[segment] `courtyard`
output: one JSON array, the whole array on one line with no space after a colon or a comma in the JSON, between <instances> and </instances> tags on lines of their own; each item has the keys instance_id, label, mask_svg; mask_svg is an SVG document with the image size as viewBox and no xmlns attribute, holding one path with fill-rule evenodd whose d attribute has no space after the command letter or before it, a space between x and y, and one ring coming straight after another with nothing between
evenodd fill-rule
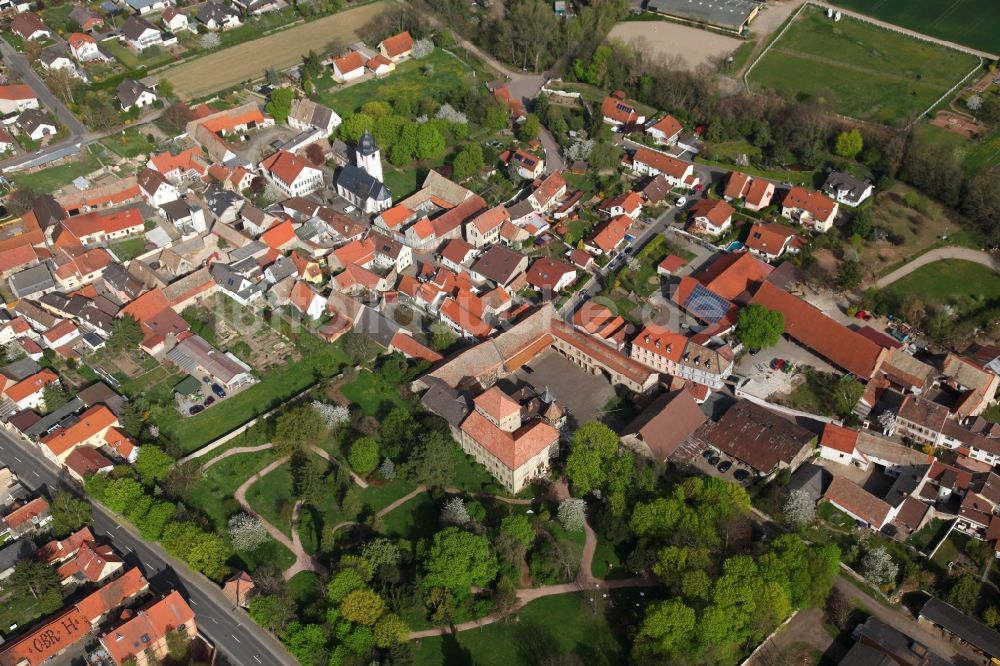
<instances>
[{"instance_id":1,"label":"courtyard","mask_svg":"<svg viewBox=\"0 0 1000 666\"><path fill-rule=\"evenodd\" d=\"M542 394L547 388L569 415L569 421L566 427L571 430L587 422L599 420L603 417L603 408L615 395L614 387L601 375L592 375L553 350L546 350L511 376L506 382L530 385L537 393Z\"/></svg>"}]
</instances>

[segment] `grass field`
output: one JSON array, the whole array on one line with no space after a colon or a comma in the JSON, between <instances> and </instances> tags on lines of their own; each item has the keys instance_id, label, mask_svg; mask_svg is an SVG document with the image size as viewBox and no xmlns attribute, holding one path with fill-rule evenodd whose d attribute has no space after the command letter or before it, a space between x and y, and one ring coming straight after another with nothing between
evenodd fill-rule
<instances>
[{"instance_id":1,"label":"grass field","mask_svg":"<svg viewBox=\"0 0 1000 666\"><path fill-rule=\"evenodd\" d=\"M161 72L160 76L173 82L177 95L184 99L198 98L263 75L265 68L270 67L280 70L293 66L309 51L326 52L330 43L348 44L364 38L358 31L388 6L388 2L377 2L348 10L204 56Z\"/></svg>"},{"instance_id":2,"label":"grass field","mask_svg":"<svg viewBox=\"0 0 1000 666\"><path fill-rule=\"evenodd\" d=\"M454 56L438 48L426 58L400 63L392 73L381 79L372 79L338 89L333 87L319 95L320 102L331 107L342 116L355 112L365 103L371 101L389 101L404 97L409 99L414 105L425 96L436 97L440 93L459 87L470 74L471 69ZM318 82L321 90L333 82L326 77ZM432 67L433 75L426 74L428 67Z\"/></svg>"},{"instance_id":3,"label":"grass field","mask_svg":"<svg viewBox=\"0 0 1000 666\"><path fill-rule=\"evenodd\" d=\"M788 96L821 98L842 114L864 120L893 124L908 122L923 112L978 64L978 58L958 51L938 46L846 17L839 22L831 21L819 8L807 7L751 71L749 79L756 88L773 89Z\"/></svg>"},{"instance_id":4,"label":"grass field","mask_svg":"<svg viewBox=\"0 0 1000 666\"><path fill-rule=\"evenodd\" d=\"M101 164L94 152L104 150L99 146L91 146L79 153L79 159L56 166L47 168L31 173L13 173L13 180L18 187L25 187L37 192L51 193L72 182L75 178L86 175L100 168Z\"/></svg>"},{"instance_id":5,"label":"grass field","mask_svg":"<svg viewBox=\"0 0 1000 666\"><path fill-rule=\"evenodd\" d=\"M156 147L155 143L149 141L147 135L133 127L122 131L120 134L115 134L105 138L100 142L106 147L119 155L128 158L135 157L141 154L147 154L155 151Z\"/></svg>"},{"instance_id":6,"label":"grass field","mask_svg":"<svg viewBox=\"0 0 1000 666\"><path fill-rule=\"evenodd\" d=\"M626 663L626 656L612 626L603 615L595 615L579 594L566 594L542 598L528 604L518 612L518 621L494 623L478 630L462 632L454 636L426 638L415 644L413 663L417 666L432 666L474 663L478 666L505 666L516 664L565 663L559 659L561 655L577 655L580 663L596 666ZM613 592L617 607L634 606L633 599L642 599L637 592Z\"/></svg>"},{"instance_id":7,"label":"grass field","mask_svg":"<svg viewBox=\"0 0 1000 666\"><path fill-rule=\"evenodd\" d=\"M1000 301L1000 275L986 267L969 261L946 259L924 266L895 282L884 289L887 294L899 298L910 297L919 299L927 305L950 306L959 317L996 304Z\"/></svg>"},{"instance_id":8,"label":"grass field","mask_svg":"<svg viewBox=\"0 0 1000 666\"><path fill-rule=\"evenodd\" d=\"M924 34L996 54L1000 53L1000 6L995 0L832 0L832 3Z\"/></svg>"},{"instance_id":9,"label":"grass field","mask_svg":"<svg viewBox=\"0 0 1000 666\"><path fill-rule=\"evenodd\" d=\"M370 372L361 372L356 380L341 387L342 393L353 403L359 406L365 414L377 418L383 418L395 407L407 407L408 403L400 395L394 386L388 385L376 375Z\"/></svg>"}]
</instances>

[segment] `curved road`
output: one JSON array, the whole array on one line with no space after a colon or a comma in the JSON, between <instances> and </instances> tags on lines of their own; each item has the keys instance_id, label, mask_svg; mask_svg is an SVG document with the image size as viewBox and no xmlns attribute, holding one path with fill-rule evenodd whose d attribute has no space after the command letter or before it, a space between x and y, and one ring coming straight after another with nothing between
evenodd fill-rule
<instances>
[{"instance_id":1,"label":"curved road","mask_svg":"<svg viewBox=\"0 0 1000 666\"><path fill-rule=\"evenodd\" d=\"M956 247L946 247L932 250L920 256L878 280L875 285L880 288L884 288L924 266L945 259L955 259L973 262L991 269L996 272L1000 273L1000 259L988 253L968 248Z\"/></svg>"}]
</instances>

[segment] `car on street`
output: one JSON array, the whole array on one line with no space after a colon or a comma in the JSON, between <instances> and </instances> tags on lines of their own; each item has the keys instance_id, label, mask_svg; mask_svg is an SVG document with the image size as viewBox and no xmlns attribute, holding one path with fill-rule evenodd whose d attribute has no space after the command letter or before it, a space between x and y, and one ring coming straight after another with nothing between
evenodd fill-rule
<instances>
[{"instance_id":1,"label":"car on street","mask_svg":"<svg viewBox=\"0 0 1000 666\"><path fill-rule=\"evenodd\" d=\"M222 387L216 383L212 383L211 388L212 392L221 399L226 397L226 393Z\"/></svg>"},{"instance_id":2,"label":"car on street","mask_svg":"<svg viewBox=\"0 0 1000 666\"><path fill-rule=\"evenodd\" d=\"M590 294L588 290L584 289L586 290L582 290L580 296L581 296L581 300L586 300L590 298Z\"/></svg>"},{"instance_id":3,"label":"car on street","mask_svg":"<svg viewBox=\"0 0 1000 666\"><path fill-rule=\"evenodd\" d=\"M732 466L732 462L727 460L719 463L717 467L718 471L724 473L728 471Z\"/></svg>"},{"instance_id":4,"label":"car on street","mask_svg":"<svg viewBox=\"0 0 1000 666\"><path fill-rule=\"evenodd\" d=\"M201 405L193 405L189 410L189 414L192 415L198 414L204 410L204 407Z\"/></svg>"}]
</instances>

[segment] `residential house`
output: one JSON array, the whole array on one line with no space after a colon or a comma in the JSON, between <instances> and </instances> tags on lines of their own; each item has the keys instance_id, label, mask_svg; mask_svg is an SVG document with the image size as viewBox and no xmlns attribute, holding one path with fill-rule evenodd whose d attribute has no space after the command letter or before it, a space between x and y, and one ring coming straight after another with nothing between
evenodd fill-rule
<instances>
[{"instance_id":1,"label":"residential house","mask_svg":"<svg viewBox=\"0 0 1000 666\"><path fill-rule=\"evenodd\" d=\"M207 166L201 158L201 149L193 147L176 154L166 151L150 157L146 164L147 167L159 172L171 182L177 185L184 181L193 181L203 176L206 172Z\"/></svg>"},{"instance_id":2,"label":"residential house","mask_svg":"<svg viewBox=\"0 0 1000 666\"><path fill-rule=\"evenodd\" d=\"M55 290L56 286L50 267L47 263L42 263L12 275L8 281L11 293L17 298L21 299L28 298L35 298Z\"/></svg>"},{"instance_id":3,"label":"residential house","mask_svg":"<svg viewBox=\"0 0 1000 666\"><path fill-rule=\"evenodd\" d=\"M114 467L114 463L95 448L85 446L75 448L67 457L64 464L64 468L73 479L82 484L88 476L99 473L103 474L110 473Z\"/></svg>"},{"instance_id":4,"label":"residential house","mask_svg":"<svg viewBox=\"0 0 1000 666\"><path fill-rule=\"evenodd\" d=\"M788 193L782 203L782 217L799 223L809 229L822 233L828 231L832 226L839 208L839 204L820 193L795 185Z\"/></svg>"},{"instance_id":5,"label":"residential house","mask_svg":"<svg viewBox=\"0 0 1000 666\"><path fill-rule=\"evenodd\" d=\"M4 115L21 112L28 109L39 109L39 104L37 96L31 87L25 84L17 83L19 84L0 85L0 115Z\"/></svg>"},{"instance_id":6,"label":"residential house","mask_svg":"<svg viewBox=\"0 0 1000 666\"><path fill-rule=\"evenodd\" d=\"M378 44L378 49L381 55L388 59L393 63L397 63L410 57L415 42L408 31L404 31L395 35L388 37Z\"/></svg>"},{"instance_id":7,"label":"residential house","mask_svg":"<svg viewBox=\"0 0 1000 666\"><path fill-rule=\"evenodd\" d=\"M266 286L265 284L256 282L241 274L228 265L220 262L215 262L210 266L209 271L214 281L218 284L218 288L226 295L245 307L262 297Z\"/></svg>"},{"instance_id":8,"label":"residential house","mask_svg":"<svg viewBox=\"0 0 1000 666\"><path fill-rule=\"evenodd\" d=\"M320 319L326 311L326 299L314 290L308 283L301 281L296 281L293 286L289 295L289 303L303 315L314 321Z\"/></svg>"},{"instance_id":9,"label":"residential house","mask_svg":"<svg viewBox=\"0 0 1000 666\"><path fill-rule=\"evenodd\" d=\"M958 394L958 398L952 410L958 418L963 419L981 414L986 408L995 403L996 394L1000 387L1000 375L990 371L970 359L949 352L946 356L941 369L943 385Z\"/></svg>"},{"instance_id":10,"label":"residential house","mask_svg":"<svg viewBox=\"0 0 1000 666\"><path fill-rule=\"evenodd\" d=\"M750 230L745 245L750 252L766 261L775 261L785 253L798 254L805 246L807 241L798 235L790 228L779 223L755 223Z\"/></svg>"},{"instance_id":11,"label":"residential house","mask_svg":"<svg viewBox=\"0 0 1000 666\"><path fill-rule=\"evenodd\" d=\"M81 414L78 419L66 426L61 425L39 439L40 450L51 460L59 465L63 464L75 448L84 446L99 447L104 443L104 438L108 428L119 425L117 416L102 404L93 406Z\"/></svg>"},{"instance_id":12,"label":"residential house","mask_svg":"<svg viewBox=\"0 0 1000 666\"><path fill-rule=\"evenodd\" d=\"M473 410L461 424L461 442L463 449L481 464L510 492L517 493L534 478L544 477L548 473L550 462L558 453L559 431L541 417L523 423L521 405L495 385L475 398Z\"/></svg>"},{"instance_id":13,"label":"residential house","mask_svg":"<svg viewBox=\"0 0 1000 666\"><path fill-rule=\"evenodd\" d=\"M380 54L366 61L366 69L372 73L377 78L381 78L394 71L395 65L391 60Z\"/></svg>"},{"instance_id":14,"label":"residential house","mask_svg":"<svg viewBox=\"0 0 1000 666\"><path fill-rule=\"evenodd\" d=\"M524 150L517 150L510 156L510 163L514 165L519 176L526 179L532 180L541 176L544 168L544 160L537 156Z\"/></svg>"},{"instance_id":15,"label":"residential house","mask_svg":"<svg viewBox=\"0 0 1000 666\"><path fill-rule=\"evenodd\" d=\"M945 424L949 417L949 411L947 407L913 394L905 396L895 417L895 430L919 442L933 446L946 445L942 435Z\"/></svg>"},{"instance_id":16,"label":"residential house","mask_svg":"<svg viewBox=\"0 0 1000 666\"><path fill-rule=\"evenodd\" d=\"M57 125L50 119L48 115L37 109L29 109L20 113L17 120L17 125L23 134L27 135L32 141L40 141L48 137L54 136L57 131Z\"/></svg>"},{"instance_id":17,"label":"residential house","mask_svg":"<svg viewBox=\"0 0 1000 666\"><path fill-rule=\"evenodd\" d=\"M102 16L92 9L83 5L74 6L69 15L70 20L76 23L80 30L84 32L90 32L96 29L103 27L104 21Z\"/></svg>"},{"instance_id":18,"label":"residential house","mask_svg":"<svg viewBox=\"0 0 1000 666\"><path fill-rule=\"evenodd\" d=\"M45 403L44 398L44 389L51 384L59 385L59 377L54 371L43 369L36 373L3 389L3 396L12 402L18 410L43 408Z\"/></svg>"},{"instance_id":19,"label":"residential house","mask_svg":"<svg viewBox=\"0 0 1000 666\"><path fill-rule=\"evenodd\" d=\"M189 20L186 13L173 7L168 7L161 16L161 20L167 31L175 34L179 32L185 31L190 29Z\"/></svg>"},{"instance_id":20,"label":"residential house","mask_svg":"<svg viewBox=\"0 0 1000 666\"><path fill-rule=\"evenodd\" d=\"M545 178L529 196L527 200L531 205L533 210L540 214L544 214L550 211L566 193L567 185L561 171L554 171Z\"/></svg>"},{"instance_id":21,"label":"residential house","mask_svg":"<svg viewBox=\"0 0 1000 666\"><path fill-rule=\"evenodd\" d=\"M505 222L509 223L511 219L509 211L502 204L481 212L465 224L465 238L474 248L481 248L488 245L493 245L499 241L501 228Z\"/></svg>"},{"instance_id":22,"label":"residential house","mask_svg":"<svg viewBox=\"0 0 1000 666\"><path fill-rule=\"evenodd\" d=\"M625 101L625 94L621 91L616 91L604 99L601 106L601 114L604 123L610 125L616 129L626 126L640 125L645 122L645 116L638 113L635 107Z\"/></svg>"},{"instance_id":23,"label":"residential house","mask_svg":"<svg viewBox=\"0 0 1000 666\"><path fill-rule=\"evenodd\" d=\"M599 204L598 211L603 214L612 217L616 217L622 215L626 215L633 220L637 218L642 209L643 203L642 197L639 193L630 191L607 199Z\"/></svg>"},{"instance_id":24,"label":"residential house","mask_svg":"<svg viewBox=\"0 0 1000 666\"><path fill-rule=\"evenodd\" d=\"M631 227L633 220L626 215L622 215L605 221L599 224L584 242L584 246L587 251L595 255L609 255L617 251L624 242L626 234Z\"/></svg>"},{"instance_id":25,"label":"residential house","mask_svg":"<svg viewBox=\"0 0 1000 666\"><path fill-rule=\"evenodd\" d=\"M151 105L159 99L153 89L131 78L124 78L116 89L116 96L122 109L127 112L135 108L140 109Z\"/></svg>"},{"instance_id":26,"label":"residential house","mask_svg":"<svg viewBox=\"0 0 1000 666\"><path fill-rule=\"evenodd\" d=\"M75 77L79 77L79 73L72 58L72 53L67 46L57 45L43 50L38 60L43 69L49 72L62 70Z\"/></svg>"},{"instance_id":27,"label":"residential house","mask_svg":"<svg viewBox=\"0 0 1000 666\"><path fill-rule=\"evenodd\" d=\"M312 166L309 161L283 150L279 150L261 162L260 167L262 174L272 183L288 196L305 196L323 187L323 172Z\"/></svg>"},{"instance_id":28,"label":"residential house","mask_svg":"<svg viewBox=\"0 0 1000 666\"><path fill-rule=\"evenodd\" d=\"M876 531L880 530L894 518L897 510L887 502L869 492L842 476L834 475L830 484L824 494L824 498L834 506L861 523Z\"/></svg>"},{"instance_id":29,"label":"residential house","mask_svg":"<svg viewBox=\"0 0 1000 666\"><path fill-rule=\"evenodd\" d=\"M689 188L693 187L699 182L691 164L672 157L663 153L643 147L636 150L632 158L632 170L639 175L654 176L663 175L672 188L683 187Z\"/></svg>"},{"instance_id":30,"label":"residential house","mask_svg":"<svg viewBox=\"0 0 1000 666\"><path fill-rule=\"evenodd\" d=\"M148 21L138 16L130 16L122 25L119 32L122 40L133 49L140 52L145 49L162 43L163 39L161 31Z\"/></svg>"},{"instance_id":31,"label":"residential house","mask_svg":"<svg viewBox=\"0 0 1000 666\"><path fill-rule=\"evenodd\" d=\"M14 17L9 24L9 30L25 41L36 41L50 39L52 35L51 31L46 25L38 14L34 12L25 12Z\"/></svg>"},{"instance_id":32,"label":"residential house","mask_svg":"<svg viewBox=\"0 0 1000 666\"><path fill-rule=\"evenodd\" d=\"M331 63L334 79L341 83L359 78L364 75L365 71L366 60L362 54L356 51L352 51L338 58L332 59Z\"/></svg>"},{"instance_id":33,"label":"residential house","mask_svg":"<svg viewBox=\"0 0 1000 666\"><path fill-rule=\"evenodd\" d=\"M479 252L473 245L461 239L451 239L445 244L440 253L441 264L458 273L466 271Z\"/></svg>"},{"instance_id":34,"label":"residential house","mask_svg":"<svg viewBox=\"0 0 1000 666\"><path fill-rule=\"evenodd\" d=\"M3 523L6 527L6 531L11 537L16 538L45 529L53 520L50 510L50 504L43 498L39 497L33 499L9 512L3 516Z\"/></svg>"},{"instance_id":35,"label":"residential house","mask_svg":"<svg viewBox=\"0 0 1000 666\"><path fill-rule=\"evenodd\" d=\"M98 545L92 541L82 543L75 557L57 567L57 574L63 586L71 586L89 584L99 584L121 572L124 568L124 562L114 551L110 545Z\"/></svg>"},{"instance_id":36,"label":"residential house","mask_svg":"<svg viewBox=\"0 0 1000 666\"><path fill-rule=\"evenodd\" d=\"M377 232L373 232L368 236L374 245L373 265L381 269L391 269L401 273L412 264L412 251L410 247Z\"/></svg>"},{"instance_id":37,"label":"residential house","mask_svg":"<svg viewBox=\"0 0 1000 666\"><path fill-rule=\"evenodd\" d=\"M860 180L844 172L831 172L821 189L823 193L838 203L854 207L858 206L872 196L875 187L870 183Z\"/></svg>"},{"instance_id":38,"label":"residential house","mask_svg":"<svg viewBox=\"0 0 1000 666\"><path fill-rule=\"evenodd\" d=\"M224 353L214 347L200 336L193 334L183 334L175 347L169 351L166 357L182 371L194 376L208 376L213 381L230 391L255 382L250 367L230 352Z\"/></svg>"},{"instance_id":39,"label":"residential house","mask_svg":"<svg viewBox=\"0 0 1000 666\"><path fill-rule=\"evenodd\" d=\"M683 128L676 118L668 114L646 128L646 133L651 137L659 144L668 146L672 146L676 144L683 130Z\"/></svg>"},{"instance_id":40,"label":"residential house","mask_svg":"<svg viewBox=\"0 0 1000 666\"><path fill-rule=\"evenodd\" d=\"M238 11L229 5L213 2L207 2L198 6L198 8L195 14L196 19L210 31L223 31L238 27L243 24L242 17Z\"/></svg>"},{"instance_id":41,"label":"residential house","mask_svg":"<svg viewBox=\"0 0 1000 666\"><path fill-rule=\"evenodd\" d=\"M480 256L471 267L471 275L476 282L491 281L497 285L517 292L525 282L524 274L528 267L528 257L501 245L494 245Z\"/></svg>"},{"instance_id":42,"label":"residential house","mask_svg":"<svg viewBox=\"0 0 1000 666\"><path fill-rule=\"evenodd\" d=\"M14 151L16 144L12 135L8 132L6 130L0 129L0 154L10 155Z\"/></svg>"},{"instance_id":43,"label":"residential house","mask_svg":"<svg viewBox=\"0 0 1000 666\"><path fill-rule=\"evenodd\" d=\"M564 262L547 257L538 257L531 265L526 275L526 281L531 287L540 292L546 297L559 292L573 284L577 278L577 272L574 267Z\"/></svg>"},{"instance_id":44,"label":"residential house","mask_svg":"<svg viewBox=\"0 0 1000 666\"><path fill-rule=\"evenodd\" d=\"M304 131L312 129L319 129L328 137L342 122L341 117L334 111L307 98L298 98L293 103L287 122L290 127Z\"/></svg>"},{"instance_id":45,"label":"residential house","mask_svg":"<svg viewBox=\"0 0 1000 666\"><path fill-rule=\"evenodd\" d=\"M97 41L93 36L83 33L72 33L66 37L66 41L73 58L78 62L82 63L102 61L107 59L98 46Z\"/></svg>"},{"instance_id":46,"label":"residential house","mask_svg":"<svg viewBox=\"0 0 1000 666\"><path fill-rule=\"evenodd\" d=\"M743 199L748 194L752 180L749 175L739 172L734 171L729 173L723 194L723 198L727 201L735 201Z\"/></svg>"},{"instance_id":47,"label":"residential house","mask_svg":"<svg viewBox=\"0 0 1000 666\"><path fill-rule=\"evenodd\" d=\"M717 236L726 232L732 226L732 219L735 209L728 203L722 200L714 199L699 199L690 208L690 221L689 230L693 233L701 235Z\"/></svg>"},{"instance_id":48,"label":"residential house","mask_svg":"<svg viewBox=\"0 0 1000 666\"><path fill-rule=\"evenodd\" d=\"M416 219L416 214L409 208L403 204L399 204L388 209L375 216L373 226L387 234L394 235L399 237L406 227Z\"/></svg>"},{"instance_id":49,"label":"residential house","mask_svg":"<svg viewBox=\"0 0 1000 666\"><path fill-rule=\"evenodd\" d=\"M123 664L131 661L137 666L150 666L168 655L168 639L171 634L178 634L192 638L198 634L194 613L178 591L174 590L164 597L134 614L122 624L100 637L100 642L116 664Z\"/></svg>"},{"instance_id":50,"label":"residential house","mask_svg":"<svg viewBox=\"0 0 1000 666\"><path fill-rule=\"evenodd\" d=\"M232 0L234 5L242 10L245 14L258 17L266 13L277 11L286 7L287 5L279 0Z\"/></svg>"},{"instance_id":51,"label":"residential house","mask_svg":"<svg viewBox=\"0 0 1000 666\"><path fill-rule=\"evenodd\" d=\"M180 196L178 189L159 172L145 167L138 177L138 182L144 201L155 207L160 207L169 202L177 201Z\"/></svg>"},{"instance_id":52,"label":"residential house","mask_svg":"<svg viewBox=\"0 0 1000 666\"><path fill-rule=\"evenodd\" d=\"M74 243L86 247L120 239L143 232L145 223L141 214L137 207L107 212L91 212L65 219L60 223L61 231L56 241L56 246L65 243Z\"/></svg>"},{"instance_id":53,"label":"residential house","mask_svg":"<svg viewBox=\"0 0 1000 666\"><path fill-rule=\"evenodd\" d=\"M770 205L775 193L775 185L770 181L760 178L752 179L749 189L744 197L743 207L753 211L760 211L766 208Z\"/></svg>"},{"instance_id":54,"label":"residential house","mask_svg":"<svg viewBox=\"0 0 1000 666\"><path fill-rule=\"evenodd\" d=\"M174 0L124 0L126 5L128 5L132 10L138 14L143 15L155 12L159 12L174 5Z\"/></svg>"}]
</instances>

